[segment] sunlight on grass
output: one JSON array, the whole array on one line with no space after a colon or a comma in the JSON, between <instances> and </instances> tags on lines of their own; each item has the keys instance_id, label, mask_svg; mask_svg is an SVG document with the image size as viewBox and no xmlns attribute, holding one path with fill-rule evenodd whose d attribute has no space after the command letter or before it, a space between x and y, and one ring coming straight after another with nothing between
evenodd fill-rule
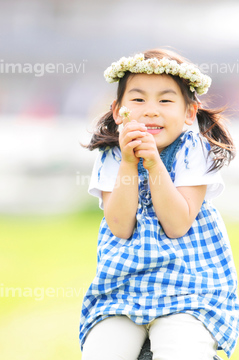
<instances>
[{"instance_id":1,"label":"sunlight on grass","mask_svg":"<svg viewBox=\"0 0 239 360\"><path fill-rule=\"evenodd\" d=\"M0 218L1 237L2 235L0 258L2 277L0 287L1 295L0 320L0 338L1 358L15 360L80 359L80 350L78 339L79 318L83 296L95 273L97 236L102 212L86 212L68 216L33 219L17 218Z\"/></svg>"},{"instance_id":2,"label":"sunlight on grass","mask_svg":"<svg viewBox=\"0 0 239 360\"><path fill-rule=\"evenodd\" d=\"M60 360L66 359L77 360L81 359L78 337L79 320L82 300L83 296L95 274L97 237L99 227L102 216L102 211L88 211L77 214L37 218L20 218L0 217L1 240L0 251L1 276L0 291L0 338L1 358L15 360ZM235 263L239 274L239 224L227 224L228 231L233 251ZM239 345L231 358L235 360L239 358ZM219 352L220 357L227 359L223 352Z\"/></svg>"}]
</instances>

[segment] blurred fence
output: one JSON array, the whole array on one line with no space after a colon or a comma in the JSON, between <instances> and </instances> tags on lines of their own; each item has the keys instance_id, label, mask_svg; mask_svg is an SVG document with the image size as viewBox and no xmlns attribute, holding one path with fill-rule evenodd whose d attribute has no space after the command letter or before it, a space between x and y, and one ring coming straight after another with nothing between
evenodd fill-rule
<instances>
[{"instance_id":1,"label":"blurred fence","mask_svg":"<svg viewBox=\"0 0 239 360\"><path fill-rule=\"evenodd\" d=\"M89 200L87 193L87 189L89 181L89 176L95 154L85 150L79 143L87 143L89 135L86 129L86 124L78 119L65 119L59 118L48 121L38 121L33 119L21 120L18 118L9 118L0 120L0 155L1 159L0 166L0 212L11 214L39 214L62 213L84 208Z\"/></svg>"}]
</instances>

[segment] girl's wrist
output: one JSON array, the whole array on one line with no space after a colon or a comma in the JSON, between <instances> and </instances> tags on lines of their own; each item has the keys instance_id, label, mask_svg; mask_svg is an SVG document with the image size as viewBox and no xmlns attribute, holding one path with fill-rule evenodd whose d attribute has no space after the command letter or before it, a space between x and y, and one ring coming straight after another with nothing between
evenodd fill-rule
<instances>
[{"instance_id":1,"label":"girl's wrist","mask_svg":"<svg viewBox=\"0 0 239 360\"><path fill-rule=\"evenodd\" d=\"M127 185L127 187L133 188L138 187L138 169L137 164L127 162L127 161L122 160L120 166L120 167L117 178L118 185L119 187L119 184L124 187Z\"/></svg>"},{"instance_id":2,"label":"girl's wrist","mask_svg":"<svg viewBox=\"0 0 239 360\"><path fill-rule=\"evenodd\" d=\"M151 166L147 169L150 177L153 177L158 175L162 173L163 170L164 172L165 167L163 163L163 162L159 156L159 159Z\"/></svg>"},{"instance_id":3,"label":"girl's wrist","mask_svg":"<svg viewBox=\"0 0 239 360\"><path fill-rule=\"evenodd\" d=\"M152 159L152 163L147 166L147 171L148 169L149 174L157 173L159 171L163 169L164 165L159 155L158 153L158 155L153 161Z\"/></svg>"},{"instance_id":4,"label":"girl's wrist","mask_svg":"<svg viewBox=\"0 0 239 360\"><path fill-rule=\"evenodd\" d=\"M130 161L131 160L127 160L122 157L120 165L123 167L126 167L138 169L138 162L134 160Z\"/></svg>"},{"instance_id":5,"label":"girl's wrist","mask_svg":"<svg viewBox=\"0 0 239 360\"><path fill-rule=\"evenodd\" d=\"M138 163L132 161L132 162L127 161L122 158L120 165L120 167L127 171L127 170L131 172L133 170L138 171Z\"/></svg>"}]
</instances>

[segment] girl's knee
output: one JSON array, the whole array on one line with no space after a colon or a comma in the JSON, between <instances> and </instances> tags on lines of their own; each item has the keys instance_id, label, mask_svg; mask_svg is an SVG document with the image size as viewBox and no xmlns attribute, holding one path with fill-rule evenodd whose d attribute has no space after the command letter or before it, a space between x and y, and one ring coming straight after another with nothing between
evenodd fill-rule
<instances>
[{"instance_id":1,"label":"girl's knee","mask_svg":"<svg viewBox=\"0 0 239 360\"><path fill-rule=\"evenodd\" d=\"M175 360L173 359L182 360L212 360L216 353L217 347L217 343L210 333L206 328L201 321L190 315L180 313L182 314L177 314L168 316L164 316L155 320L150 327L149 332L151 343L151 350L154 354L153 359L156 360Z\"/></svg>"},{"instance_id":2,"label":"girl's knee","mask_svg":"<svg viewBox=\"0 0 239 360\"><path fill-rule=\"evenodd\" d=\"M138 356L147 334L147 332L144 326L137 325L131 320L125 316L113 316L99 322L92 328L87 336L83 349L83 353L82 360L135 360Z\"/></svg>"}]
</instances>

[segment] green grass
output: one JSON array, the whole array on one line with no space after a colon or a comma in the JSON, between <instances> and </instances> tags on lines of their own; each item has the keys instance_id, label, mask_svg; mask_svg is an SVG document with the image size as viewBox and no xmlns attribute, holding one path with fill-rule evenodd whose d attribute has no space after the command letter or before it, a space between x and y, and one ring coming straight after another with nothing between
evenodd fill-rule
<instances>
[{"instance_id":1,"label":"green grass","mask_svg":"<svg viewBox=\"0 0 239 360\"><path fill-rule=\"evenodd\" d=\"M97 210L62 216L55 216L38 218L12 217L0 217L1 242L0 247L0 264L1 270L0 293L0 337L1 359L6 360L63 360L67 359L80 360L80 350L78 342L78 331L81 306L83 295L95 274L97 237L102 212ZM226 224L233 251L235 263L239 274L239 224ZM239 345L231 358L235 360L239 358ZM226 359L224 353L220 352L220 356Z\"/></svg>"}]
</instances>

